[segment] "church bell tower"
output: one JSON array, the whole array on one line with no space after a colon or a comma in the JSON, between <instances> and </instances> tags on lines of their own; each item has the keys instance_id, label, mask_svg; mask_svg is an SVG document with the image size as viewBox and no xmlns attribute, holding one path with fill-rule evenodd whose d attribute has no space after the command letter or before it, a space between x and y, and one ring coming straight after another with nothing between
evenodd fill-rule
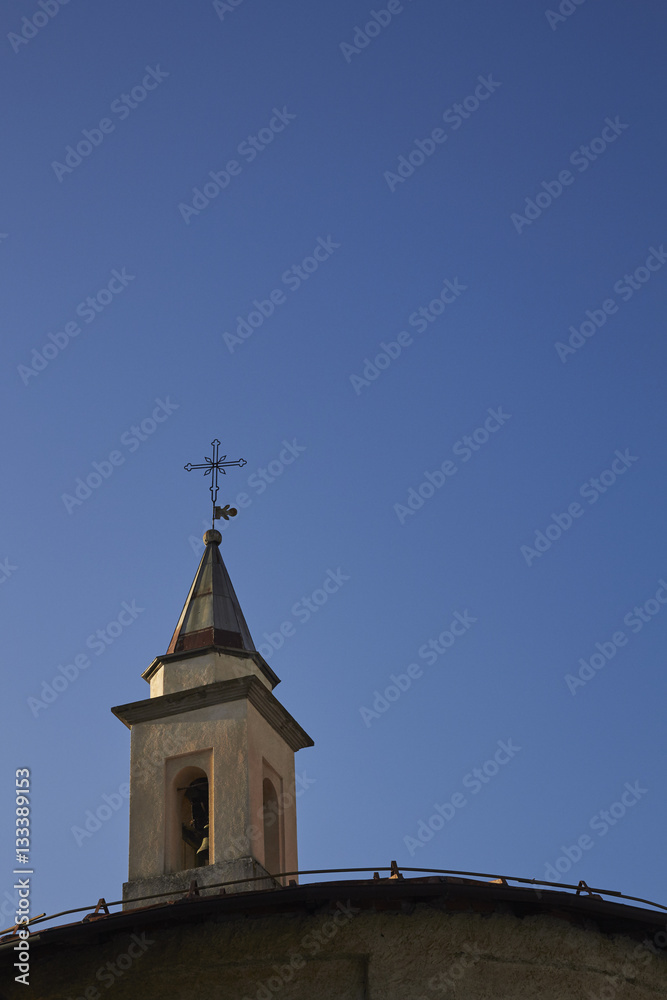
<instances>
[{"instance_id":1,"label":"church bell tower","mask_svg":"<svg viewBox=\"0 0 667 1000\"><path fill-rule=\"evenodd\" d=\"M126 908L165 901L169 896L132 903L132 899L173 891L175 899L196 879L201 892L206 885L267 876L263 879L229 886L228 891L252 890L278 884L274 876L298 869L294 753L314 743L272 693L279 679L256 649L219 549L223 536L214 528L204 534L205 549L167 652L154 660L141 676L150 684L150 698L111 709L131 731L129 877L122 890Z\"/></svg>"}]
</instances>

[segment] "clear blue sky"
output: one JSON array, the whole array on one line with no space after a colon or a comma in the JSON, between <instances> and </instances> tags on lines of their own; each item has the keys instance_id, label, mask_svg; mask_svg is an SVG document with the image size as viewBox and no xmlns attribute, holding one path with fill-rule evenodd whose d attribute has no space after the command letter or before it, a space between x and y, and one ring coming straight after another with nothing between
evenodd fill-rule
<instances>
[{"instance_id":1,"label":"clear blue sky","mask_svg":"<svg viewBox=\"0 0 667 1000\"><path fill-rule=\"evenodd\" d=\"M0 13L5 172L0 213L0 273L4 311L2 561L3 675L0 801L3 893L12 885L14 769L32 770L35 913L119 898L127 870L127 802L79 845L73 832L129 779L129 734L109 708L149 695L140 674L167 646L195 570L209 508L206 480L182 467L202 460L216 436L229 456L248 460L224 479L221 501L246 493L248 505L224 531L223 552L255 640L268 645L286 621L294 633L266 657L283 682L275 693L316 741L296 759L309 784L299 800L300 864L306 869L398 863L541 877L584 837L583 855L562 877L666 902L664 748L667 547L664 530L666 223L663 4L585 1L570 16L548 17L542 4L416 0L295 5L243 0L234 7L210 2L67 3L16 0ZM31 704L79 655L89 662L47 707ZM322 582L336 578L339 586L320 606ZM99 648L93 637L111 623L112 642Z\"/></svg>"}]
</instances>

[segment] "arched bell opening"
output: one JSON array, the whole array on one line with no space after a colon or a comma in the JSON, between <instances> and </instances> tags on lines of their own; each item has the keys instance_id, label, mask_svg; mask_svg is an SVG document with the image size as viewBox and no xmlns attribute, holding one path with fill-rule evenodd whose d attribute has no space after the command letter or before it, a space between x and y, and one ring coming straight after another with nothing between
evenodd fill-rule
<instances>
[{"instance_id":1,"label":"arched bell opening","mask_svg":"<svg viewBox=\"0 0 667 1000\"><path fill-rule=\"evenodd\" d=\"M272 781L268 778L263 779L263 821L264 843L264 866L270 874L274 875L282 872L281 832L282 821L277 793Z\"/></svg>"},{"instance_id":2,"label":"arched bell opening","mask_svg":"<svg viewBox=\"0 0 667 1000\"><path fill-rule=\"evenodd\" d=\"M210 838L209 789L208 778L203 770L193 767L188 767L179 773L176 780L177 802L177 811L180 833L180 869L184 870L206 866L211 862Z\"/></svg>"}]
</instances>

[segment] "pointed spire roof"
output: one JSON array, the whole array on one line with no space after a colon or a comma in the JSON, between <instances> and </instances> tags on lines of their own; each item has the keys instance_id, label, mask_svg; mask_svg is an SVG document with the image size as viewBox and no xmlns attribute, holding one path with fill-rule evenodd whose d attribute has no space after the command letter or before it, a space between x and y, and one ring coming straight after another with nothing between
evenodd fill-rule
<instances>
[{"instance_id":1,"label":"pointed spire roof","mask_svg":"<svg viewBox=\"0 0 667 1000\"><path fill-rule=\"evenodd\" d=\"M255 653L255 647L225 565L219 550L222 534L215 529L207 531L203 537L206 547L168 649L169 654L215 646L240 649Z\"/></svg>"}]
</instances>

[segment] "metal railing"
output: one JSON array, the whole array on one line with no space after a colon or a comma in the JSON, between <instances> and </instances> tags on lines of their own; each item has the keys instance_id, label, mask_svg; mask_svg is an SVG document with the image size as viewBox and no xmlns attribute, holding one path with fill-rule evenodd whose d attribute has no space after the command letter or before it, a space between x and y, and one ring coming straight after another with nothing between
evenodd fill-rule
<instances>
[{"instance_id":1,"label":"metal railing","mask_svg":"<svg viewBox=\"0 0 667 1000\"><path fill-rule=\"evenodd\" d=\"M578 896L584 893L589 896L610 896L617 899L643 904L667 912L667 906L646 899L625 894L619 891L590 887L581 879L577 885L558 883L507 875L442 869L400 867L393 861L389 867L377 866L280 872L274 876L268 874L227 881L212 883L199 886L196 881L190 882L188 887L110 902L101 897L96 904L65 910L49 915L42 914L25 923L0 931L0 937L15 933L19 927L23 928L77 913L86 912L92 917L103 913L110 916L109 907L131 903L137 903L177 896L187 899L199 897L201 891L221 889L242 884L300 876L339 874L355 874L373 872L374 878L379 879L379 872L390 872L390 879L403 879L402 872L486 879L505 885L512 881L522 885L572 891Z\"/></svg>"}]
</instances>

